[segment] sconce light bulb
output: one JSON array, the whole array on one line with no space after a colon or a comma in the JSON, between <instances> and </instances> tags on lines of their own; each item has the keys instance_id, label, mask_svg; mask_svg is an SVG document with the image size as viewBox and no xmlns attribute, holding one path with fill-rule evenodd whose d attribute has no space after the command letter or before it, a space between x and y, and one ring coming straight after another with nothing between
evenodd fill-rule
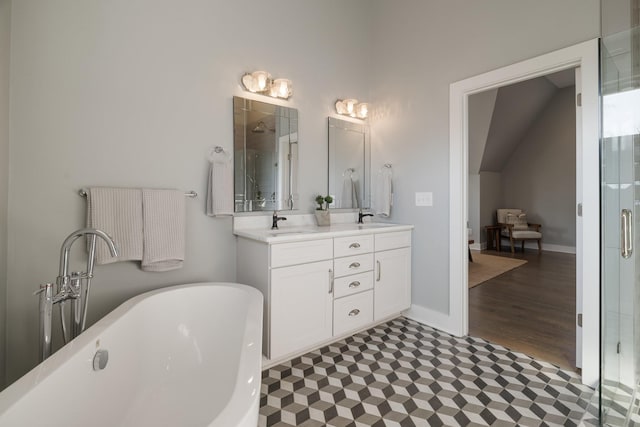
<instances>
[{"instance_id":1,"label":"sconce light bulb","mask_svg":"<svg viewBox=\"0 0 640 427\"><path fill-rule=\"evenodd\" d=\"M363 119L367 118L368 114L369 105L366 103L361 103L356 106L356 111L357 117Z\"/></svg>"},{"instance_id":2,"label":"sconce light bulb","mask_svg":"<svg viewBox=\"0 0 640 427\"><path fill-rule=\"evenodd\" d=\"M291 94L291 81L287 79L282 78L274 80L275 96L287 99Z\"/></svg>"},{"instance_id":3,"label":"sconce light bulb","mask_svg":"<svg viewBox=\"0 0 640 427\"><path fill-rule=\"evenodd\" d=\"M257 90L261 92L266 90L268 87L268 85L270 78L269 74L265 71L256 71L252 74L256 82Z\"/></svg>"},{"instance_id":4,"label":"sconce light bulb","mask_svg":"<svg viewBox=\"0 0 640 427\"><path fill-rule=\"evenodd\" d=\"M346 106L347 113L350 115L351 115L354 113L355 109L355 107L358 102L356 99L347 99L343 101Z\"/></svg>"}]
</instances>

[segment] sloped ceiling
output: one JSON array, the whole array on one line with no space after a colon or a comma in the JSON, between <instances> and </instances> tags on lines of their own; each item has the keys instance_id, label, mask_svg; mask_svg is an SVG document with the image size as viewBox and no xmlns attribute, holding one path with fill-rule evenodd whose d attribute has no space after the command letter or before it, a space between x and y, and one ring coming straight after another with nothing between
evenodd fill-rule
<instances>
[{"instance_id":1,"label":"sloped ceiling","mask_svg":"<svg viewBox=\"0 0 640 427\"><path fill-rule=\"evenodd\" d=\"M557 87L545 77L541 77L499 88L496 98L495 105L480 167L480 171L500 172L530 127L557 91Z\"/></svg>"}]
</instances>

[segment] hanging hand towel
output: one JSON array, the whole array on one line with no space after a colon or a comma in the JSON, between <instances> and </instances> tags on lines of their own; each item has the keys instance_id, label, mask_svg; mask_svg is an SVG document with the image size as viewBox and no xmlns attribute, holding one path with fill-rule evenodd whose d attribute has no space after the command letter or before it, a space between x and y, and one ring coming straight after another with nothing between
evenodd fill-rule
<instances>
[{"instance_id":1,"label":"hanging hand towel","mask_svg":"<svg viewBox=\"0 0 640 427\"><path fill-rule=\"evenodd\" d=\"M358 193L358 181L354 179L352 179L352 208L360 208L360 205Z\"/></svg>"},{"instance_id":2,"label":"hanging hand towel","mask_svg":"<svg viewBox=\"0 0 640 427\"><path fill-rule=\"evenodd\" d=\"M210 163L208 179L208 185L206 197L206 214L209 216L216 216L233 215L234 211L234 186L232 157L223 151L219 153L213 153L210 157Z\"/></svg>"},{"instance_id":3,"label":"hanging hand towel","mask_svg":"<svg viewBox=\"0 0 640 427\"><path fill-rule=\"evenodd\" d=\"M118 258L112 257L106 243L100 239L96 239L96 264L106 264L118 261L141 260L143 251L142 235L143 231L142 216L142 193L140 189L126 188L93 187L87 190L87 227L101 230L108 234L114 241L118 249Z\"/></svg>"},{"instance_id":4,"label":"hanging hand towel","mask_svg":"<svg viewBox=\"0 0 640 427\"><path fill-rule=\"evenodd\" d=\"M391 169L387 167L383 167L376 177L375 201L375 205L374 209L377 215L383 217L389 217L391 213L392 200L393 196L392 181L392 173Z\"/></svg>"},{"instance_id":5,"label":"hanging hand towel","mask_svg":"<svg viewBox=\"0 0 640 427\"><path fill-rule=\"evenodd\" d=\"M144 247L142 261L142 270L158 272L173 270L182 267L185 255L185 199L183 191L175 190L142 189L143 205L143 243Z\"/></svg>"},{"instance_id":6,"label":"hanging hand towel","mask_svg":"<svg viewBox=\"0 0 640 427\"><path fill-rule=\"evenodd\" d=\"M341 203L340 208L350 208L354 207L353 204L353 193L354 187L353 182L350 176L347 176L343 182L343 186L341 198Z\"/></svg>"}]
</instances>

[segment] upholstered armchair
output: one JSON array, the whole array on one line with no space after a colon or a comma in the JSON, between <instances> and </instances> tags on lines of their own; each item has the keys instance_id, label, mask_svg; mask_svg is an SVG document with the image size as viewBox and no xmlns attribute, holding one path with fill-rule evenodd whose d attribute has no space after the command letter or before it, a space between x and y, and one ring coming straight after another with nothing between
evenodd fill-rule
<instances>
[{"instance_id":1,"label":"upholstered armchair","mask_svg":"<svg viewBox=\"0 0 640 427\"><path fill-rule=\"evenodd\" d=\"M536 224L528 223L525 213L520 209L497 209L497 224L502 227L500 231L500 239L504 238L508 238L510 243L512 253L515 253L515 244L520 240L522 245L523 253L526 240L536 240L538 247L538 253L541 253L541 242L542 234L540 231L542 225Z\"/></svg>"}]
</instances>

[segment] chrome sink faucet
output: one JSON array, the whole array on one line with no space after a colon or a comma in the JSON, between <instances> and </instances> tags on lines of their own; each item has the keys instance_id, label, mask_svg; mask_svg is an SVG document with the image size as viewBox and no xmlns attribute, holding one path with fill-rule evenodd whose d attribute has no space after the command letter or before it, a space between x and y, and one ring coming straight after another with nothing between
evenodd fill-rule
<instances>
[{"instance_id":1,"label":"chrome sink faucet","mask_svg":"<svg viewBox=\"0 0 640 427\"><path fill-rule=\"evenodd\" d=\"M59 304L64 343L79 335L85 329L88 300L95 262L96 238L100 238L105 241L112 257L118 257L118 251L115 243L111 237L103 231L90 228L84 228L73 232L63 242L60 252L59 273L56 279L57 293L53 294L53 283L47 283L40 286L39 294L40 306L40 361L44 360L51 355L51 328L53 304ZM69 272L69 259L71 248L76 240L84 235L88 237L88 249L87 268L86 272ZM64 305L67 300L71 300L70 314L71 322L71 330L67 331L64 309Z\"/></svg>"},{"instance_id":2,"label":"chrome sink faucet","mask_svg":"<svg viewBox=\"0 0 640 427\"><path fill-rule=\"evenodd\" d=\"M364 214L362 210L363 209L360 209L358 215L358 219L357 223L359 224L363 224L363 218L369 216L373 217L374 215L370 213L368 213Z\"/></svg>"},{"instance_id":3,"label":"chrome sink faucet","mask_svg":"<svg viewBox=\"0 0 640 427\"><path fill-rule=\"evenodd\" d=\"M279 217L277 213L277 211L274 211L272 219L272 225L271 229L278 229L278 221L283 220L283 221L288 219L285 217Z\"/></svg>"}]
</instances>

